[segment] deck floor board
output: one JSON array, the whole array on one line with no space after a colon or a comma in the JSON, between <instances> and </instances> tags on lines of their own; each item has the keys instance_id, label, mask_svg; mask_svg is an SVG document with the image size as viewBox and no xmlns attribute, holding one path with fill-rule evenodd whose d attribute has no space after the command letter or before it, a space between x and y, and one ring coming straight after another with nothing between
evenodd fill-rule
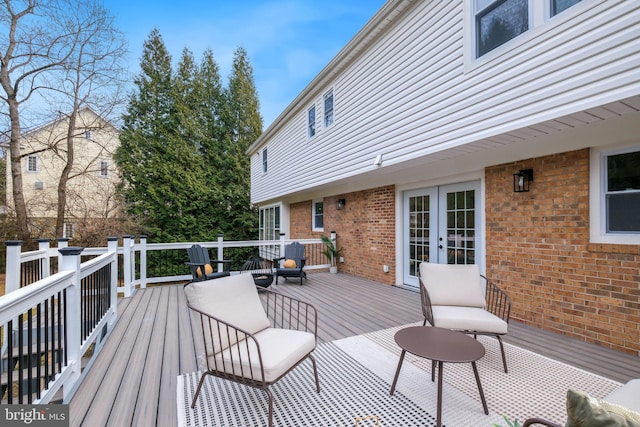
<instances>
[{"instance_id":1,"label":"deck floor board","mask_svg":"<svg viewBox=\"0 0 640 427\"><path fill-rule=\"evenodd\" d=\"M165 285L138 290L133 297L119 300L119 320L85 377L70 403L71 426L175 426L177 422L176 395L177 375L197 371L204 361L197 361L197 354L202 353L201 328L197 316L192 316L188 309L182 285ZM279 285L271 286L274 290L311 303L317 308L319 318L318 333L320 342L326 342L400 325L422 321L419 293L344 274L310 273L301 287L298 282L281 280ZM640 377L640 358L512 321L509 333L504 341L621 382Z\"/></svg>"}]
</instances>

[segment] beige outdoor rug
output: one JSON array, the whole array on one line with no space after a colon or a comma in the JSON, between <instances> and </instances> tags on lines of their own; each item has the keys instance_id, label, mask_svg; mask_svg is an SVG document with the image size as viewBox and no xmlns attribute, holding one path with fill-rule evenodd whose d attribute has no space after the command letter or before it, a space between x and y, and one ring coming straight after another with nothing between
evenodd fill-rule
<instances>
[{"instance_id":1,"label":"beige outdoor rug","mask_svg":"<svg viewBox=\"0 0 640 427\"><path fill-rule=\"evenodd\" d=\"M359 427L375 425L376 419L380 426L435 426L437 382L430 382L431 362L406 354L394 396L389 396L389 390L401 352L392 338L399 327L364 335L347 338L318 346L315 352L319 371L321 394L315 392L311 363L305 362L272 387L274 398L274 426L354 426L359 417ZM583 390L596 397L603 397L620 384L510 345L506 348L510 374L503 373L497 340L479 336L488 354L478 362L478 369L490 413L484 415L470 364L444 364L443 425L448 427L505 425L502 415L521 421L527 417L541 416L564 424L566 389L571 388ZM179 426L267 426L267 401L265 392L208 376L193 411L190 404L201 374L197 372L178 377L177 398Z\"/></svg>"}]
</instances>

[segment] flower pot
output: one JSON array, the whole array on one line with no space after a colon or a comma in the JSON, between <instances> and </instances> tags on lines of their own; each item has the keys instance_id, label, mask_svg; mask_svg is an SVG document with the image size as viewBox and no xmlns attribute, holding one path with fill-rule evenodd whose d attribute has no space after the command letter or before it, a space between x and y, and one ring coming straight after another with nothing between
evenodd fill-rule
<instances>
[{"instance_id":1,"label":"flower pot","mask_svg":"<svg viewBox=\"0 0 640 427\"><path fill-rule=\"evenodd\" d=\"M331 266L329 270L329 272L334 274L338 272L338 270L337 266Z\"/></svg>"}]
</instances>

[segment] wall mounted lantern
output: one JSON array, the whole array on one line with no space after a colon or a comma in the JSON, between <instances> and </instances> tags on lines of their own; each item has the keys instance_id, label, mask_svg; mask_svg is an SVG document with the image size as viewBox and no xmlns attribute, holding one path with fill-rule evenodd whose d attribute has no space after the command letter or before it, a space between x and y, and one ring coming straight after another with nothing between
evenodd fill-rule
<instances>
[{"instance_id":1,"label":"wall mounted lantern","mask_svg":"<svg viewBox=\"0 0 640 427\"><path fill-rule=\"evenodd\" d=\"M345 205L346 205L346 199L339 199L337 200L336 209L339 210L343 210Z\"/></svg>"},{"instance_id":2,"label":"wall mounted lantern","mask_svg":"<svg viewBox=\"0 0 640 427\"><path fill-rule=\"evenodd\" d=\"M518 172L513 174L513 178L514 192L530 192L530 184L533 180L533 169L522 169Z\"/></svg>"}]
</instances>

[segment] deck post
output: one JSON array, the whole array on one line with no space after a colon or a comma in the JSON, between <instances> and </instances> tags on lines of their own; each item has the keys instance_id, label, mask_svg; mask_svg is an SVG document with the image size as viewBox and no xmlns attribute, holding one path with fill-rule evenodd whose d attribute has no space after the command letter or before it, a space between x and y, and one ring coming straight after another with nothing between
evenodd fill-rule
<instances>
[{"instance_id":1,"label":"deck post","mask_svg":"<svg viewBox=\"0 0 640 427\"><path fill-rule=\"evenodd\" d=\"M6 248L6 266L5 289L5 295L20 288L21 278L21 264L20 260L21 248L23 241L19 240L9 240L5 242Z\"/></svg>"},{"instance_id":2,"label":"deck post","mask_svg":"<svg viewBox=\"0 0 640 427\"><path fill-rule=\"evenodd\" d=\"M117 301L118 273L118 241L120 239L116 236L111 236L107 238L108 244L107 248L108 252L114 252L114 256L111 264L110 305L114 313L111 321L110 319L110 329L117 319L118 311L117 305Z\"/></svg>"},{"instance_id":3,"label":"deck post","mask_svg":"<svg viewBox=\"0 0 640 427\"><path fill-rule=\"evenodd\" d=\"M132 268L133 264L132 254L133 236L129 235L123 235L123 253L124 287L124 297L129 297L133 296L134 291L133 290L133 273Z\"/></svg>"},{"instance_id":4,"label":"deck post","mask_svg":"<svg viewBox=\"0 0 640 427\"><path fill-rule=\"evenodd\" d=\"M223 260L224 258L224 250L223 246L224 238L222 233L217 234L217 259L219 260ZM220 272L224 270L224 264L218 263L217 264L217 271Z\"/></svg>"},{"instance_id":5,"label":"deck post","mask_svg":"<svg viewBox=\"0 0 640 427\"><path fill-rule=\"evenodd\" d=\"M147 240L147 235L139 235L140 243L140 286L142 289L146 288L147 276L146 274L147 270L147 246L146 248Z\"/></svg>"},{"instance_id":6,"label":"deck post","mask_svg":"<svg viewBox=\"0 0 640 427\"><path fill-rule=\"evenodd\" d=\"M40 279L41 279L51 276L50 267L50 257L49 253L50 243L50 239L46 238L40 238L36 241L38 241L39 250L45 252L45 257L40 260L41 275Z\"/></svg>"},{"instance_id":7,"label":"deck post","mask_svg":"<svg viewBox=\"0 0 640 427\"><path fill-rule=\"evenodd\" d=\"M71 371L63 385L63 399L69 399L81 374L81 331L80 327L82 322L81 303L81 259L80 255L84 248L80 247L66 247L58 250L62 257L62 263L59 269L61 271L73 271L74 273L71 279L71 284L66 290L66 317L65 321L66 331L66 351L68 367Z\"/></svg>"}]
</instances>

